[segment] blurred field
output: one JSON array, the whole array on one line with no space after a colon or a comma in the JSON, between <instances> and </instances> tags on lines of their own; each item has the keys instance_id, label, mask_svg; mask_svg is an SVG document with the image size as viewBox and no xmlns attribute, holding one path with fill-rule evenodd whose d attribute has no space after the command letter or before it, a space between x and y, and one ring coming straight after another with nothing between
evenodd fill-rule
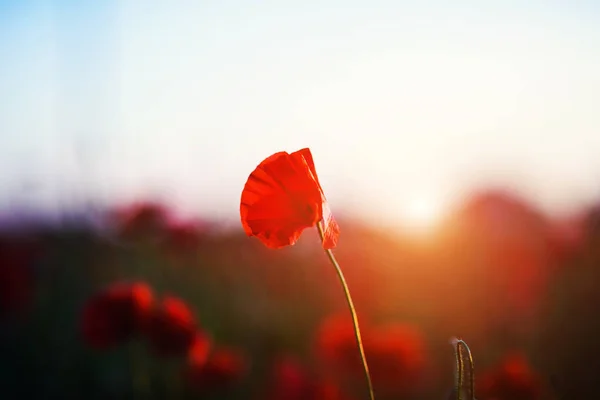
<instances>
[{"instance_id":1,"label":"blurred field","mask_svg":"<svg viewBox=\"0 0 600 400\"><path fill-rule=\"evenodd\" d=\"M226 230L208 221L180 221L162 206L147 202L104 214L102 230L82 217L49 227L14 224L4 232L0 243L1 399L173 399L177 398L302 400L365 399L366 395L343 293L334 271L319 246L316 230L306 231L297 245L276 251L265 248L258 240L246 237L240 229ZM571 218L559 220L541 213L525 200L501 191L484 191L473 196L429 236L414 237L347 219L340 220L341 240L335 252L345 272L358 309L378 399L444 399L452 388L454 359L449 339L455 335L466 339L474 354L478 399L600 399L600 344L596 305L600 300L600 280L597 213L590 208ZM145 282L152 294L128 297L124 288L116 304L99 301L118 282ZM149 316L142 328L132 328L133 308ZM161 320L155 312L166 310ZM194 319L184 311L186 304Z\"/></svg>"}]
</instances>

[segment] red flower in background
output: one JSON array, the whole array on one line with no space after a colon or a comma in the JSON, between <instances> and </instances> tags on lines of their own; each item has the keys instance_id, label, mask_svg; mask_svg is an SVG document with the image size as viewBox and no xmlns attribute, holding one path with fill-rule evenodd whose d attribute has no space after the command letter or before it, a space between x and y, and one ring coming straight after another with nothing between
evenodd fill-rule
<instances>
[{"instance_id":1,"label":"red flower in background","mask_svg":"<svg viewBox=\"0 0 600 400\"><path fill-rule=\"evenodd\" d=\"M425 365L425 347L421 333L413 326L398 323L394 323L376 329L368 342L367 356L373 367L373 378L376 385L380 385L381 389L400 390L405 390L417 383L423 372Z\"/></svg>"},{"instance_id":2,"label":"red flower in background","mask_svg":"<svg viewBox=\"0 0 600 400\"><path fill-rule=\"evenodd\" d=\"M32 297L34 289L34 282L32 262L37 259L40 250L35 242L25 241L25 242L8 239L2 239L0 242L0 316L6 316L21 311L28 306Z\"/></svg>"},{"instance_id":3,"label":"red flower in background","mask_svg":"<svg viewBox=\"0 0 600 400\"><path fill-rule=\"evenodd\" d=\"M507 356L497 367L487 372L480 375L476 383L477 398L483 400L536 400L541 398L541 381L535 372L533 372L525 357L520 354L516 353Z\"/></svg>"},{"instance_id":4,"label":"red flower in background","mask_svg":"<svg viewBox=\"0 0 600 400\"><path fill-rule=\"evenodd\" d=\"M375 390L386 395L397 395L412 390L418 382L423 373L425 365L425 346L421 333L413 326L397 323L391 323L380 327L362 326L364 348ZM354 334L352 324L349 319L336 317L325 321L318 333L317 348L320 358L324 363L328 370L333 371L340 379L350 381L360 379L363 373L360 359L356 351Z\"/></svg>"},{"instance_id":5,"label":"red flower in background","mask_svg":"<svg viewBox=\"0 0 600 400\"><path fill-rule=\"evenodd\" d=\"M345 375L355 376L363 371L359 354L356 348L356 341L352 323L346 316L335 316L327 319L323 322L317 333L316 341L317 353L320 359L330 368ZM369 327L364 324L361 329L363 338L363 342L368 361L370 359L367 350L367 341L370 336ZM372 375L372 365L370 367Z\"/></svg>"},{"instance_id":6,"label":"red flower in background","mask_svg":"<svg viewBox=\"0 0 600 400\"><path fill-rule=\"evenodd\" d=\"M303 395L310 383L304 372L297 363L290 359L283 359L276 362L273 368L271 385L267 397L268 400L302 400L307 396Z\"/></svg>"},{"instance_id":7,"label":"red flower in background","mask_svg":"<svg viewBox=\"0 0 600 400\"><path fill-rule=\"evenodd\" d=\"M210 342L207 336L201 332L197 332L191 346L188 351L187 357L189 365L199 366L205 364L208 359L209 354L211 346L210 347Z\"/></svg>"},{"instance_id":8,"label":"red flower in background","mask_svg":"<svg viewBox=\"0 0 600 400\"><path fill-rule=\"evenodd\" d=\"M144 202L142 203L137 203L123 209L117 211L115 214L118 232L121 238L128 240L145 239L154 240L163 236L169 220L169 214L167 209L163 206L159 204L150 202Z\"/></svg>"},{"instance_id":9,"label":"red flower in background","mask_svg":"<svg viewBox=\"0 0 600 400\"><path fill-rule=\"evenodd\" d=\"M296 243L303 230L316 225L322 219L325 224L324 230L325 236L323 247L329 249L335 247L339 234L339 228L329 211L325 197L317 176L311 152L306 148L293 153L281 152L276 153L261 162L250 175L242 192L240 210L242 226L248 236L256 236L269 248L279 248Z\"/></svg>"},{"instance_id":10,"label":"red flower in background","mask_svg":"<svg viewBox=\"0 0 600 400\"><path fill-rule=\"evenodd\" d=\"M152 307L153 297L150 287L146 283L138 282L134 283L116 283L90 298L84 308L81 325L84 340L90 347L98 349L105 349L122 343L138 332L148 317Z\"/></svg>"},{"instance_id":11,"label":"red flower in background","mask_svg":"<svg viewBox=\"0 0 600 400\"><path fill-rule=\"evenodd\" d=\"M152 312L145 330L147 339L154 354L161 357L180 356L187 354L194 344L198 337L197 324L194 316L192 312L184 301L178 298L171 296L166 296L161 302Z\"/></svg>"},{"instance_id":12,"label":"red flower in background","mask_svg":"<svg viewBox=\"0 0 600 400\"><path fill-rule=\"evenodd\" d=\"M581 251L585 243L585 217L577 215L567 218L553 221L549 224L547 238L549 249L557 261L562 262L566 261Z\"/></svg>"},{"instance_id":13,"label":"red flower in background","mask_svg":"<svg viewBox=\"0 0 600 400\"><path fill-rule=\"evenodd\" d=\"M247 366L244 357L235 350L226 348L219 348L209 355L207 359L199 359L194 356L188 357L188 362L185 373L185 377L191 387L200 392L211 392L217 390L227 389L240 381L246 371Z\"/></svg>"},{"instance_id":14,"label":"red flower in background","mask_svg":"<svg viewBox=\"0 0 600 400\"><path fill-rule=\"evenodd\" d=\"M311 379L303 368L294 360L290 358L285 358L275 362L272 374L272 381L266 398L269 400L348 400L349 398L344 395L339 386L332 382L315 379Z\"/></svg>"}]
</instances>

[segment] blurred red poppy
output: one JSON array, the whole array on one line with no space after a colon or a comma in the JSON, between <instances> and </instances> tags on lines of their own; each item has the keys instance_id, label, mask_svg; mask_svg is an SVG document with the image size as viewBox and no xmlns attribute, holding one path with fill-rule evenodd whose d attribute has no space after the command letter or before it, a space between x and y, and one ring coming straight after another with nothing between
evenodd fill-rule
<instances>
[{"instance_id":1,"label":"blurred red poppy","mask_svg":"<svg viewBox=\"0 0 600 400\"><path fill-rule=\"evenodd\" d=\"M152 306L153 296L150 287L143 282L129 283L120 282L112 285L106 289L90 298L84 308L81 325L84 340L90 347L98 349L105 349L119 344L136 334L144 324L149 315Z\"/></svg>"},{"instance_id":2,"label":"blurred red poppy","mask_svg":"<svg viewBox=\"0 0 600 400\"><path fill-rule=\"evenodd\" d=\"M238 383L246 371L246 363L242 355L233 349L223 348L219 348L209 355L207 360L199 360L194 357L188 358L188 364L186 367L185 377L190 385L197 391L204 392L226 389Z\"/></svg>"},{"instance_id":3,"label":"blurred red poppy","mask_svg":"<svg viewBox=\"0 0 600 400\"><path fill-rule=\"evenodd\" d=\"M566 261L570 261L570 258L576 255L583 249L585 242L585 220L584 216L577 215L567 218L550 221L546 238L549 249L555 260L562 264Z\"/></svg>"},{"instance_id":4,"label":"blurred red poppy","mask_svg":"<svg viewBox=\"0 0 600 400\"><path fill-rule=\"evenodd\" d=\"M137 240L141 239L150 240L156 240L160 238L164 235L170 217L167 208L160 204L151 202L140 202L118 210L115 212L115 216L119 236L123 239L130 240Z\"/></svg>"},{"instance_id":5,"label":"blurred red poppy","mask_svg":"<svg viewBox=\"0 0 600 400\"><path fill-rule=\"evenodd\" d=\"M201 332L197 332L192 344L188 351L187 357L189 365L200 366L205 364L208 359L209 353L211 348L209 339L205 334Z\"/></svg>"},{"instance_id":6,"label":"blurred red poppy","mask_svg":"<svg viewBox=\"0 0 600 400\"><path fill-rule=\"evenodd\" d=\"M269 400L347 400L349 399L335 383L309 376L299 363L291 358L284 358L275 362L272 374L272 381L266 397Z\"/></svg>"},{"instance_id":7,"label":"blurred red poppy","mask_svg":"<svg viewBox=\"0 0 600 400\"><path fill-rule=\"evenodd\" d=\"M197 324L194 316L192 312L184 301L173 296L166 296L152 312L146 327L146 337L149 342L151 350L155 355L160 357L181 356L187 354L194 344L197 339Z\"/></svg>"},{"instance_id":8,"label":"blurred red poppy","mask_svg":"<svg viewBox=\"0 0 600 400\"><path fill-rule=\"evenodd\" d=\"M497 367L480 375L476 384L477 398L483 400L536 400L541 398L541 380L531 368L524 356L518 353L514 353L508 355Z\"/></svg>"},{"instance_id":9,"label":"blurred red poppy","mask_svg":"<svg viewBox=\"0 0 600 400\"><path fill-rule=\"evenodd\" d=\"M295 244L304 229L314 226L323 219L325 237L323 243L325 250L335 247L339 234L339 228L330 212L321 186L318 179L311 152L307 147L294 153L280 152L274 154L262 161L250 175L242 192L240 210L242 226L248 236L257 236L268 248L278 248Z\"/></svg>"},{"instance_id":10,"label":"blurred red poppy","mask_svg":"<svg viewBox=\"0 0 600 400\"><path fill-rule=\"evenodd\" d=\"M375 390L382 395L398 396L415 388L419 382L425 367L425 347L422 336L416 328L409 325L397 323L392 323L377 327L365 325L361 328L364 348ZM355 381L360 379L363 373L361 361L357 352L352 324L349 318L341 318L335 317L325 321L318 334L317 343L317 350L321 359L329 370L333 372L341 379L345 381Z\"/></svg>"},{"instance_id":11,"label":"blurred red poppy","mask_svg":"<svg viewBox=\"0 0 600 400\"><path fill-rule=\"evenodd\" d=\"M425 366L425 345L420 331L409 325L397 323L392 323L377 329L369 342L369 346L367 350L367 356L374 369L374 376L375 384L379 384L382 389L397 390L403 391L409 389L417 383L421 377Z\"/></svg>"},{"instance_id":12,"label":"blurred red poppy","mask_svg":"<svg viewBox=\"0 0 600 400\"><path fill-rule=\"evenodd\" d=\"M38 257L40 250L36 242L26 241L19 241L11 239L2 238L0 241L0 316L6 316L23 311L29 305L33 295L34 289L34 270L32 264Z\"/></svg>"},{"instance_id":13,"label":"blurred red poppy","mask_svg":"<svg viewBox=\"0 0 600 400\"><path fill-rule=\"evenodd\" d=\"M284 358L275 362L272 373L269 391L266 399L273 400L302 400L305 398L304 394L305 388L308 384L308 380L304 372L297 363L290 359Z\"/></svg>"},{"instance_id":14,"label":"blurred red poppy","mask_svg":"<svg viewBox=\"0 0 600 400\"><path fill-rule=\"evenodd\" d=\"M316 339L316 348L317 354L329 370L347 375L356 376L362 373L363 370L359 352L357 351L355 335L352 323L348 316L334 316L326 319L319 328ZM368 340L371 336L370 327L363 322L361 328L363 343L366 352L366 345ZM367 360L372 371L369 354L367 352Z\"/></svg>"}]
</instances>

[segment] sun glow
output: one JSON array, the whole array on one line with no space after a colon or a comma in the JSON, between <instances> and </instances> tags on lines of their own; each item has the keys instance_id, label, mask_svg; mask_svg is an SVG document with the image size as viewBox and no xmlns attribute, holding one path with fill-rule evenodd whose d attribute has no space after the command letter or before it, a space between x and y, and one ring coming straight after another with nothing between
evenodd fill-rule
<instances>
[{"instance_id":1,"label":"sun glow","mask_svg":"<svg viewBox=\"0 0 600 400\"><path fill-rule=\"evenodd\" d=\"M442 214L442 206L433 196L429 197L421 196L411 199L405 206L402 218L406 227L412 231L423 232L429 232L434 229L440 221Z\"/></svg>"}]
</instances>

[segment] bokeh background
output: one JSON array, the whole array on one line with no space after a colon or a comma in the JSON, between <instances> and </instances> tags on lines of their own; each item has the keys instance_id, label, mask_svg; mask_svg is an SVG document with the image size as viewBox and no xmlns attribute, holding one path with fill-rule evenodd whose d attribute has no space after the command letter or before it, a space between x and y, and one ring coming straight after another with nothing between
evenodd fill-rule
<instances>
[{"instance_id":1,"label":"bokeh background","mask_svg":"<svg viewBox=\"0 0 600 400\"><path fill-rule=\"evenodd\" d=\"M178 399L356 400L366 398L342 289L318 242L316 230L308 230L296 246L272 251L243 233L238 216L240 193L249 174L270 153L311 147L324 190L342 230L336 254L345 272L359 312L378 399L446 399L453 385L453 336L464 338L474 353L478 399L600 399L600 325L596 306L600 303L600 186L600 8L594 1L425 1L216 2L108 0L101 2L0 0L0 382L3 399Z\"/></svg>"}]
</instances>

